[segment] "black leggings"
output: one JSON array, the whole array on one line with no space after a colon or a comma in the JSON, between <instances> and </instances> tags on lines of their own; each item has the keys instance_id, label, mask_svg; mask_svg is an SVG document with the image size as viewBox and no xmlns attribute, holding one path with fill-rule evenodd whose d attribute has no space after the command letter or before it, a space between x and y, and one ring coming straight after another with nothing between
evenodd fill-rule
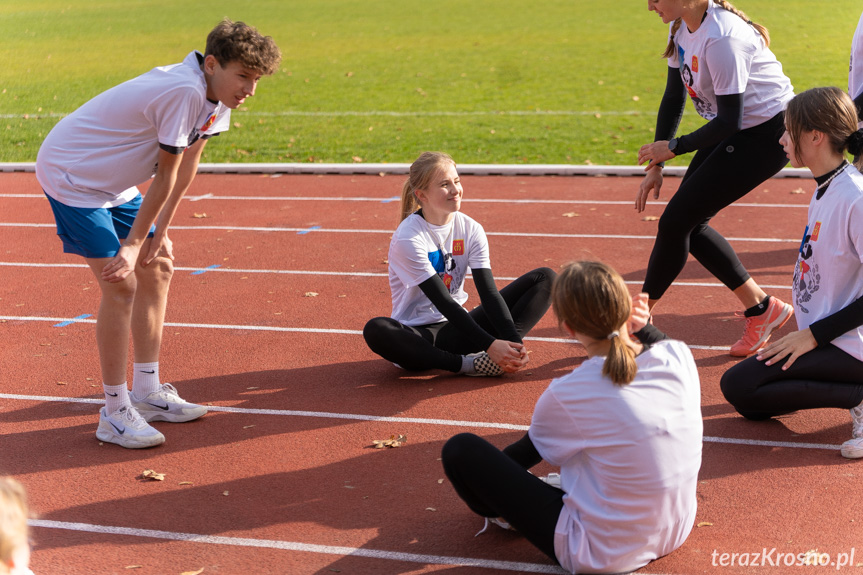
<instances>
[{"instance_id":1,"label":"black leggings","mask_svg":"<svg viewBox=\"0 0 863 575\"><path fill-rule=\"evenodd\" d=\"M722 209L728 206L780 171L789 161L778 141L784 130L784 112L761 124L741 131L712 147L701 149L695 155L681 182L678 190L669 201L659 221L656 240L650 257L643 288L654 301L662 296L683 269L690 253L712 274L732 291L741 286L751 278L727 240L708 225L711 218Z\"/></svg>"},{"instance_id":2,"label":"black leggings","mask_svg":"<svg viewBox=\"0 0 863 575\"><path fill-rule=\"evenodd\" d=\"M725 397L742 416L756 421L804 409L825 408L841 408L850 409L863 402L863 363L847 353L831 344L808 352L798 358L788 370L782 370L783 360L769 366L754 356L746 359L729 369L721 378L720 387Z\"/></svg>"},{"instance_id":3,"label":"black leggings","mask_svg":"<svg viewBox=\"0 0 863 575\"><path fill-rule=\"evenodd\" d=\"M483 517L501 517L539 549L558 563L554 548L554 531L563 506L563 491L546 483L530 473L520 464L484 439L469 433L463 433L450 438L442 449L442 463L446 474L458 494L471 510Z\"/></svg>"},{"instance_id":4,"label":"black leggings","mask_svg":"<svg viewBox=\"0 0 863 575\"><path fill-rule=\"evenodd\" d=\"M407 326L389 317L379 317L371 320L364 327L363 334L368 347L377 354L407 370L418 371L442 369L457 373L462 369L462 355L484 351L447 321L423 326ZM537 324L549 307L551 283L556 274L548 268L539 268L520 277L499 291L511 314L517 332L522 338ZM492 336L499 336L481 305L468 312L474 321Z\"/></svg>"}]
</instances>

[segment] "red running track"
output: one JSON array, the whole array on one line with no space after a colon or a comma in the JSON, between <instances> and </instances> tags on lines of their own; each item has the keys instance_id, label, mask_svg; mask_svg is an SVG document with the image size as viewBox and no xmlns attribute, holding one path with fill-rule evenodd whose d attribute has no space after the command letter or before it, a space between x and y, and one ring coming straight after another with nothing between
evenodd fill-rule
<instances>
[{"instance_id":1,"label":"red running track","mask_svg":"<svg viewBox=\"0 0 863 575\"><path fill-rule=\"evenodd\" d=\"M558 572L549 560L514 533L493 530L474 538L483 523L459 501L442 472L438 454L445 439L463 430L479 433L501 447L519 437L529 423L533 405L550 380L576 367L585 357L581 349L566 341L549 313L525 343L532 352L529 370L490 381L438 373L408 376L368 351L359 332L367 318L390 313L385 261L390 234L397 223L402 176L199 176L178 212L173 233L177 268L169 304L161 372L190 400L213 405L213 412L195 423L155 425L168 437L164 446L137 452L98 442L94 436L101 393L93 325L99 291L80 259L62 254L50 211L32 174L0 176L0 358L0 472L14 475L27 485L35 512L33 569L37 573L220 573L361 574ZM860 464L842 459L837 448L850 435L849 415L841 410L815 410L758 423L743 420L722 400L718 377L735 362L726 349L741 333L736 299L699 265L691 261L658 308L657 325L692 346L701 376L706 440L699 489L698 525L682 549L639 570L643 574L746 573L756 558L729 555L767 551L761 572L825 573L825 568L782 566L784 554L825 553L831 562L854 560L838 572L854 572L862 562ZM600 258L618 269L636 292L643 277L661 204L654 202L642 216L632 209L637 178L465 177L465 212L481 222L490 236L493 269L501 284L541 264L555 268L572 259ZM812 185L810 180L772 180L714 218L756 280L770 292L788 299L791 273ZM371 441L405 433L408 443L399 449L373 450ZM166 474L163 483L137 479L145 468ZM668 178L664 199L676 189L677 179Z\"/></svg>"}]
</instances>

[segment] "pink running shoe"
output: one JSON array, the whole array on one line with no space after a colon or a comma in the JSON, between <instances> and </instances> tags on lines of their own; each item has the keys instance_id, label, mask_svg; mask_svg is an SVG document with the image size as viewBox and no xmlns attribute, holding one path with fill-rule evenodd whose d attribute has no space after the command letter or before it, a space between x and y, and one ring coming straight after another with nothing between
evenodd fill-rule
<instances>
[{"instance_id":1,"label":"pink running shoe","mask_svg":"<svg viewBox=\"0 0 863 575\"><path fill-rule=\"evenodd\" d=\"M772 332L782 327L793 315L793 307L772 296L771 297L766 311L760 315L746 318L743 337L730 347L730 355L738 357L745 357L754 353L766 344L770 337Z\"/></svg>"}]
</instances>

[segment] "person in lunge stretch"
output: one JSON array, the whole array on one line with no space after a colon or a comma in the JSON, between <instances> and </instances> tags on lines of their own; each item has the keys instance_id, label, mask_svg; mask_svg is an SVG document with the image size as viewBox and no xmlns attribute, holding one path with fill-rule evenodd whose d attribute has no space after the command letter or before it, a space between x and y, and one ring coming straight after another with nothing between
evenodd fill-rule
<instances>
[{"instance_id":1,"label":"person in lunge stretch","mask_svg":"<svg viewBox=\"0 0 863 575\"><path fill-rule=\"evenodd\" d=\"M794 167L809 167L817 185L809 206L807 221L792 280L792 286L798 329L762 349L757 356L746 359L728 370L721 379L720 386L727 400L746 418L760 420L804 409L832 407L850 409L852 420L852 438L842 445L841 454L849 458L863 458L863 175L845 160L845 151L858 156L863 150L863 131L858 131L858 116L852 99L839 89L831 87L807 90L794 98L788 105L785 117L786 130L781 142Z\"/></svg>"},{"instance_id":2,"label":"person in lunge stretch","mask_svg":"<svg viewBox=\"0 0 863 575\"><path fill-rule=\"evenodd\" d=\"M526 436L502 450L472 433L453 436L442 448L442 464L455 490L472 511L500 525L513 528L571 573L628 573L680 547L692 529L696 512L696 484L701 462L702 427L699 376L688 346L668 338L649 323L646 293L631 300L623 278L604 263L578 262L566 265L554 283L551 302L559 324L585 348L588 358L570 374L552 381L538 401ZM560 468L559 487L527 471L542 460Z\"/></svg>"},{"instance_id":3,"label":"person in lunge stretch","mask_svg":"<svg viewBox=\"0 0 863 575\"><path fill-rule=\"evenodd\" d=\"M657 200L663 183L662 166L666 160L697 150L674 196L670 199L658 223L657 235L642 290L649 294L651 310L681 272L690 254L736 295L745 309L744 335L730 349L731 356L749 356L765 344L773 331L781 327L794 312L791 306L765 293L752 279L725 238L708 225L711 217L781 170L788 161L777 141L783 130L783 109L793 95L792 86L769 47L769 34L764 27L754 23L726 0L648 0L648 8L670 24L669 40L664 56L668 59L667 82L658 113L654 142L639 148L638 164L649 162L634 205L639 213L644 210L650 193ZM675 137L688 93L700 115L709 121L691 133Z\"/></svg>"},{"instance_id":4,"label":"person in lunge stretch","mask_svg":"<svg viewBox=\"0 0 863 575\"><path fill-rule=\"evenodd\" d=\"M106 404L101 410L97 438L129 448L151 447L166 440L148 421L188 422L205 414L206 407L184 401L173 386L160 382L159 357L168 291L173 271L173 248L167 232L179 203L195 176L200 156L209 138L230 128L230 112L254 94L258 79L277 70L281 55L273 40L244 23L224 20L208 34L205 53L191 51L182 63L157 68L100 94L60 121L47 136L38 153L35 173L52 207L64 252L83 256L98 282L102 295L96 330ZM131 395L127 387L127 368L130 331L134 346L134 372ZM143 199L136 186L152 178L152 182Z\"/></svg>"},{"instance_id":5,"label":"person in lunge stretch","mask_svg":"<svg viewBox=\"0 0 863 575\"><path fill-rule=\"evenodd\" d=\"M389 277L392 299L392 317L374 317L364 326L363 335L371 350L403 369L414 371L436 369L476 376L494 376L522 369L528 363L528 354L522 340L548 310L551 285L556 273L548 268L539 268L520 277L498 292L492 272L487 238L481 225L460 211L463 191L456 165L449 155L425 151L412 165L402 191L401 212L402 221L393 235L388 254ZM463 308L468 296L462 287L469 267L482 304L469 312Z\"/></svg>"}]
</instances>

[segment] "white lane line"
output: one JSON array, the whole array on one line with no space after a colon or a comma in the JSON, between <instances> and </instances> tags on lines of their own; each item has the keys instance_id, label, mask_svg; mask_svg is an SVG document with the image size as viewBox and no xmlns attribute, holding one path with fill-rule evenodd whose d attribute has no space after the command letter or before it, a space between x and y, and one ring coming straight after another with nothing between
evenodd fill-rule
<instances>
[{"instance_id":1,"label":"white lane line","mask_svg":"<svg viewBox=\"0 0 863 575\"><path fill-rule=\"evenodd\" d=\"M314 333L352 335L362 335L362 330L311 328L221 324L165 322L165 327L177 327L197 329L212 329L269 332L298 333ZM74 318L62 317L20 316L0 316L0 320L5 321L38 322L51 322L69 324L96 324L96 318L90 319L88 314L87 317L79 316ZM578 343L576 339L527 336L524 341L573 344ZM725 346L689 345L690 349L718 351L727 351L731 348Z\"/></svg>"},{"instance_id":2,"label":"white lane line","mask_svg":"<svg viewBox=\"0 0 863 575\"><path fill-rule=\"evenodd\" d=\"M325 271L303 270L258 269L232 268L220 267L209 271L213 273L269 274L282 275L301 275L347 277L388 277L388 273L378 272ZM89 269L87 264L6 262L0 262L0 267L61 268L72 268ZM673 286L698 287L725 287L720 282L697 282L675 281ZM783 285L761 284L761 288L791 290L791 286ZM174 271L195 271L201 268L177 266ZM499 276L494 279L500 281L515 281L516 277ZM639 286L643 284L643 280L626 280L626 284ZM472 275L468 273L467 278L472 280Z\"/></svg>"},{"instance_id":3,"label":"white lane line","mask_svg":"<svg viewBox=\"0 0 863 575\"><path fill-rule=\"evenodd\" d=\"M188 195L183 198L191 202L206 200L248 201L319 201L388 203L393 198L367 197L321 197L311 196L307 197L297 196L241 196L219 195L212 193L198 195ZM538 204L563 205L634 205L634 201L592 200L559 200L537 199L507 199L503 198L497 199L465 198L462 203ZM758 203L734 203L731 207L776 208L808 209L808 204L780 204ZM0 198L22 198L45 199L44 194L0 194ZM654 201L650 205L661 206L666 205L668 201Z\"/></svg>"},{"instance_id":4,"label":"white lane line","mask_svg":"<svg viewBox=\"0 0 863 575\"><path fill-rule=\"evenodd\" d=\"M202 225L198 226L172 226L171 230L191 230L255 232L287 232L308 234L331 233L364 234L383 234L391 236L394 230L324 228L322 227L312 229L308 228L243 226L213 226ZM587 234L564 234L542 233L496 232L486 231L486 236L551 238L562 239L596 239L655 240L655 235ZM800 244L800 238L785 239L779 238L757 238L725 237L729 241L752 242L787 243ZM0 222L0 227L21 228L54 228L56 224L21 223Z\"/></svg>"},{"instance_id":5,"label":"white lane line","mask_svg":"<svg viewBox=\"0 0 863 575\"><path fill-rule=\"evenodd\" d=\"M530 426L518 424L456 420L432 418L421 418L310 411L243 408L224 406L207 406L210 411L257 415L268 415L288 417L302 417L395 423L408 423L466 428L498 429L512 431L527 431ZM703 442L765 447L814 449L837 450L840 445L798 442L790 442L708 436L703 436ZM104 405L104 399L88 398L77 398L50 396L41 396L0 393L0 399L25 401L74 403Z\"/></svg>"},{"instance_id":6,"label":"white lane line","mask_svg":"<svg viewBox=\"0 0 863 575\"><path fill-rule=\"evenodd\" d=\"M532 573L560 574L565 572L559 566L509 561L420 554L351 547L321 545L305 543L263 539L218 536L135 528L97 525L93 524L34 519L29 519L28 524L33 527L68 530L82 532L160 539L214 545L273 549L341 556L346 556L436 565L447 565L473 567Z\"/></svg>"}]
</instances>

